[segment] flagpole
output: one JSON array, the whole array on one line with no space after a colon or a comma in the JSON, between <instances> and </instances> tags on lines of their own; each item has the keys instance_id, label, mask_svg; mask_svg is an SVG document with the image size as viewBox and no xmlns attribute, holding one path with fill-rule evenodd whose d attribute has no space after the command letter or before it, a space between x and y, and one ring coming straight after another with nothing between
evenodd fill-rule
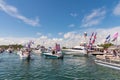
<instances>
[{"instance_id":1,"label":"flagpole","mask_svg":"<svg viewBox=\"0 0 120 80\"><path fill-rule=\"evenodd\" d=\"M117 45L117 38L116 40L116 47Z\"/></svg>"}]
</instances>

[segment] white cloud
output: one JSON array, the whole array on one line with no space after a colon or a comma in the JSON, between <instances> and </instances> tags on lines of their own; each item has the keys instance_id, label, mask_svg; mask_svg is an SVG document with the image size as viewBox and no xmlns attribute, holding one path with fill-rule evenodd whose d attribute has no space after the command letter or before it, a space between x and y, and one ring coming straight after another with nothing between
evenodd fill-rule
<instances>
[{"instance_id":1,"label":"white cloud","mask_svg":"<svg viewBox=\"0 0 120 80\"><path fill-rule=\"evenodd\" d=\"M62 35L64 33L60 32L59 31L58 35Z\"/></svg>"},{"instance_id":2,"label":"white cloud","mask_svg":"<svg viewBox=\"0 0 120 80\"><path fill-rule=\"evenodd\" d=\"M43 34L39 32L35 33L40 36Z\"/></svg>"},{"instance_id":3,"label":"white cloud","mask_svg":"<svg viewBox=\"0 0 120 80\"><path fill-rule=\"evenodd\" d=\"M116 31L117 32L119 33L118 41L117 39L117 44L120 44L120 35L119 30L120 32L120 26L113 26L112 28L104 29L106 28L98 29L90 29L86 30L87 34L88 34L86 38L87 39L85 39L83 34L85 34L80 32L80 31L69 32L65 33L63 38L50 38L46 36L42 36L38 38L16 38L12 37L4 38L0 38L0 45L4 45L15 44L24 44L31 40L35 42L34 46L35 45L36 45L38 44L46 46L46 47L53 46L56 44L54 43L58 43L62 46L61 47L65 46L66 47L72 47L76 45L78 45L82 42L89 42L89 38L90 38L92 32L97 32L97 38L95 44L99 44L104 43L106 37L110 34L111 34L111 39L113 35ZM116 44L116 42L112 42L115 44Z\"/></svg>"},{"instance_id":4,"label":"white cloud","mask_svg":"<svg viewBox=\"0 0 120 80\"><path fill-rule=\"evenodd\" d=\"M120 1L115 7L113 11L113 14L116 15L120 16Z\"/></svg>"},{"instance_id":5,"label":"white cloud","mask_svg":"<svg viewBox=\"0 0 120 80\"><path fill-rule=\"evenodd\" d=\"M93 10L92 13L89 14L83 18L82 22L82 26L85 27L90 27L96 25L98 25L101 21L102 20L104 19L106 12L104 8L100 8L100 9Z\"/></svg>"},{"instance_id":6,"label":"white cloud","mask_svg":"<svg viewBox=\"0 0 120 80\"><path fill-rule=\"evenodd\" d=\"M20 14L17 8L11 5L8 5L4 0L0 0L0 10L4 11L6 13L11 16L23 21L24 22L27 24L34 26L38 26L39 24L39 19L37 18L34 20L28 18Z\"/></svg>"},{"instance_id":7,"label":"white cloud","mask_svg":"<svg viewBox=\"0 0 120 80\"><path fill-rule=\"evenodd\" d=\"M47 39L49 37L45 36L41 36L40 39Z\"/></svg>"},{"instance_id":8,"label":"white cloud","mask_svg":"<svg viewBox=\"0 0 120 80\"><path fill-rule=\"evenodd\" d=\"M76 26L74 25L76 24L70 24L69 27L71 27L71 28Z\"/></svg>"},{"instance_id":9,"label":"white cloud","mask_svg":"<svg viewBox=\"0 0 120 80\"><path fill-rule=\"evenodd\" d=\"M69 32L65 34L64 33L64 37L65 39L74 37L75 35L75 33L73 32Z\"/></svg>"},{"instance_id":10,"label":"white cloud","mask_svg":"<svg viewBox=\"0 0 120 80\"><path fill-rule=\"evenodd\" d=\"M77 17L79 15L76 13L71 13L69 14L73 17Z\"/></svg>"}]
</instances>

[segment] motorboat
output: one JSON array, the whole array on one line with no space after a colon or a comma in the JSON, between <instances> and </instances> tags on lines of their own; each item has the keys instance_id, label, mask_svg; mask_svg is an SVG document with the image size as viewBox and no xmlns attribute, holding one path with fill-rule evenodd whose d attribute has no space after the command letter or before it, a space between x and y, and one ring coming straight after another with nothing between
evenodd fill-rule
<instances>
[{"instance_id":1,"label":"motorboat","mask_svg":"<svg viewBox=\"0 0 120 80\"><path fill-rule=\"evenodd\" d=\"M63 53L60 51L56 52L52 51L54 52L46 52L42 53L45 57L46 58L59 59L63 59Z\"/></svg>"},{"instance_id":2,"label":"motorboat","mask_svg":"<svg viewBox=\"0 0 120 80\"><path fill-rule=\"evenodd\" d=\"M62 59L63 59L63 55L64 57L63 53L60 48L60 44L58 44L56 43L55 47L52 49L50 46L47 52L43 52L42 54L47 58Z\"/></svg>"}]
</instances>

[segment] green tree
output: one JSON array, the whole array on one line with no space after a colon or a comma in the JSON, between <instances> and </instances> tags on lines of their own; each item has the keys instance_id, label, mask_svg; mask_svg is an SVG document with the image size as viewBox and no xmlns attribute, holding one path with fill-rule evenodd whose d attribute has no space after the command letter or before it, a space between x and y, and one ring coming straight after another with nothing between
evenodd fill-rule
<instances>
[{"instance_id":1,"label":"green tree","mask_svg":"<svg viewBox=\"0 0 120 80\"><path fill-rule=\"evenodd\" d=\"M108 44L104 44L98 45L104 48L105 49L109 48L109 47L114 45L111 43L106 43Z\"/></svg>"}]
</instances>

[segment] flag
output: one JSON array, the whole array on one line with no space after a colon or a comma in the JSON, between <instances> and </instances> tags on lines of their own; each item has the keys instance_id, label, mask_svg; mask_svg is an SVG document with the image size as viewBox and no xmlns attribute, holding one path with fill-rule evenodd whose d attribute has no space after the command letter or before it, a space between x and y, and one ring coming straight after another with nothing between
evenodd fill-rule
<instances>
[{"instance_id":1,"label":"flag","mask_svg":"<svg viewBox=\"0 0 120 80\"><path fill-rule=\"evenodd\" d=\"M97 32L96 34L95 32L94 39L96 39Z\"/></svg>"},{"instance_id":2,"label":"flag","mask_svg":"<svg viewBox=\"0 0 120 80\"><path fill-rule=\"evenodd\" d=\"M113 40L111 41L115 41L118 37L118 32L116 32L113 36Z\"/></svg>"},{"instance_id":3,"label":"flag","mask_svg":"<svg viewBox=\"0 0 120 80\"><path fill-rule=\"evenodd\" d=\"M94 34L94 32L93 32L91 36L95 35Z\"/></svg>"},{"instance_id":4,"label":"flag","mask_svg":"<svg viewBox=\"0 0 120 80\"><path fill-rule=\"evenodd\" d=\"M95 33L94 38L92 42L93 45L95 42L97 33Z\"/></svg>"},{"instance_id":5,"label":"flag","mask_svg":"<svg viewBox=\"0 0 120 80\"><path fill-rule=\"evenodd\" d=\"M113 41L114 41L118 38L117 37L112 40Z\"/></svg>"},{"instance_id":6,"label":"flag","mask_svg":"<svg viewBox=\"0 0 120 80\"><path fill-rule=\"evenodd\" d=\"M92 45L95 41L97 33L96 32L95 36L93 31L92 34L91 34L88 47L91 49L92 47ZM94 38L93 40L91 39ZM93 36L94 36L94 37L93 38Z\"/></svg>"},{"instance_id":7,"label":"flag","mask_svg":"<svg viewBox=\"0 0 120 80\"><path fill-rule=\"evenodd\" d=\"M118 32L116 32L113 36L113 38L117 38L118 36Z\"/></svg>"},{"instance_id":8,"label":"flag","mask_svg":"<svg viewBox=\"0 0 120 80\"><path fill-rule=\"evenodd\" d=\"M110 41L110 33L106 38L105 43L111 42Z\"/></svg>"},{"instance_id":9,"label":"flag","mask_svg":"<svg viewBox=\"0 0 120 80\"><path fill-rule=\"evenodd\" d=\"M95 40L96 39L93 39L92 44L94 44Z\"/></svg>"},{"instance_id":10,"label":"flag","mask_svg":"<svg viewBox=\"0 0 120 80\"><path fill-rule=\"evenodd\" d=\"M91 43L92 37L94 34L94 32L92 32L92 35L90 36L89 45Z\"/></svg>"},{"instance_id":11,"label":"flag","mask_svg":"<svg viewBox=\"0 0 120 80\"><path fill-rule=\"evenodd\" d=\"M108 39L110 38L110 34L105 38Z\"/></svg>"}]
</instances>

